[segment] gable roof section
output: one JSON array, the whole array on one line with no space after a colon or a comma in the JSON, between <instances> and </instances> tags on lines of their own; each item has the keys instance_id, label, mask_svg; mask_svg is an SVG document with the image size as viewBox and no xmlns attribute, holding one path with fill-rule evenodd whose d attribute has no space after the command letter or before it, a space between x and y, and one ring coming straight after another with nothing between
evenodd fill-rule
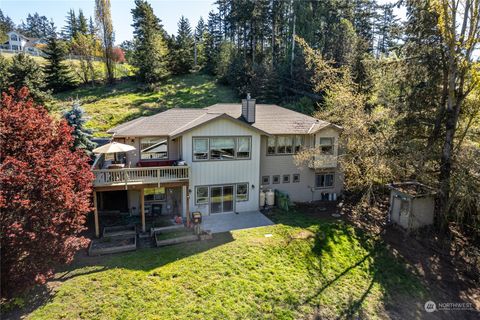
<instances>
[{"instance_id":1,"label":"gable roof section","mask_svg":"<svg viewBox=\"0 0 480 320\"><path fill-rule=\"evenodd\" d=\"M266 135L275 134L313 134L322 129L330 127L341 131L341 127L332 124L276 105L257 104L256 109L256 121L252 125L245 122L241 115L241 104L217 104L203 109L187 108L175 108L147 117L141 117L117 126L107 131L118 137L165 136L177 137L197 127L201 126L218 119L225 119L230 120Z\"/></svg>"}]
</instances>

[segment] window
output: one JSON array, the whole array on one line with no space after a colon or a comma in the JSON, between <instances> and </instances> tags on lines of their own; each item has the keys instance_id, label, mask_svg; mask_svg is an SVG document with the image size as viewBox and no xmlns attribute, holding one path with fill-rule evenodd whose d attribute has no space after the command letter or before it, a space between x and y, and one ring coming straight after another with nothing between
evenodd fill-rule
<instances>
[{"instance_id":1,"label":"window","mask_svg":"<svg viewBox=\"0 0 480 320\"><path fill-rule=\"evenodd\" d=\"M269 137L268 136L267 147L267 153L268 155L272 155L275 154L276 138L273 136Z\"/></svg>"},{"instance_id":2,"label":"window","mask_svg":"<svg viewBox=\"0 0 480 320\"><path fill-rule=\"evenodd\" d=\"M251 137L247 136L243 137L222 137L200 138L193 138L193 160L225 160L246 159L250 159L251 155Z\"/></svg>"},{"instance_id":3,"label":"window","mask_svg":"<svg viewBox=\"0 0 480 320\"><path fill-rule=\"evenodd\" d=\"M294 151L295 153L299 153L301 150L303 143L303 141L304 137L300 135L296 135L295 138L295 144Z\"/></svg>"},{"instance_id":4,"label":"window","mask_svg":"<svg viewBox=\"0 0 480 320\"><path fill-rule=\"evenodd\" d=\"M274 174L272 183L275 184L279 184L280 182L280 177L279 175L275 175Z\"/></svg>"},{"instance_id":5,"label":"window","mask_svg":"<svg viewBox=\"0 0 480 320\"><path fill-rule=\"evenodd\" d=\"M226 160L235 158L235 138L210 138L210 159L215 160Z\"/></svg>"},{"instance_id":6,"label":"window","mask_svg":"<svg viewBox=\"0 0 480 320\"><path fill-rule=\"evenodd\" d=\"M299 183L300 181L300 174L293 174L292 177L292 182L295 183Z\"/></svg>"},{"instance_id":7,"label":"window","mask_svg":"<svg viewBox=\"0 0 480 320\"><path fill-rule=\"evenodd\" d=\"M208 139L204 138L200 139L201 138L194 138L193 141L193 154L194 160L207 160L208 158Z\"/></svg>"},{"instance_id":8,"label":"window","mask_svg":"<svg viewBox=\"0 0 480 320\"><path fill-rule=\"evenodd\" d=\"M207 186L203 186L199 187L196 187L196 203L197 205L208 204L209 198L209 190Z\"/></svg>"},{"instance_id":9,"label":"window","mask_svg":"<svg viewBox=\"0 0 480 320\"><path fill-rule=\"evenodd\" d=\"M283 183L290 183L290 175L283 175Z\"/></svg>"},{"instance_id":10,"label":"window","mask_svg":"<svg viewBox=\"0 0 480 320\"><path fill-rule=\"evenodd\" d=\"M236 189L236 201L239 202L244 201L248 201L248 183L240 183L242 184L237 184Z\"/></svg>"},{"instance_id":11,"label":"window","mask_svg":"<svg viewBox=\"0 0 480 320\"><path fill-rule=\"evenodd\" d=\"M12 45L12 50L17 51L19 50L17 45Z\"/></svg>"},{"instance_id":12,"label":"window","mask_svg":"<svg viewBox=\"0 0 480 320\"><path fill-rule=\"evenodd\" d=\"M11 40L14 41L18 41L18 39L17 35L11 35Z\"/></svg>"},{"instance_id":13,"label":"window","mask_svg":"<svg viewBox=\"0 0 480 320\"><path fill-rule=\"evenodd\" d=\"M315 181L315 187L318 188L328 188L333 186L334 182L334 174L332 173L327 173L323 174L316 174Z\"/></svg>"},{"instance_id":14,"label":"window","mask_svg":"<svg viewBox=\"0 0 480 320\"><path fill-rule=\"evenodd\" d=\"M334 151L334 138L320 138L320 146L321 154L329 155L333 155Z\"/></svg>"},{"instance_id":15,"label":"window","mask_svg":"<svg viewBox=\"0 0 480 320\"><path fill-rule=\"evenodd\" d=\"M303 144L304 137L301 135L285 135L283 136L269 137L267 141L267 155L275 155L275 154L279 155L294 154L300 152Z\"/></svg>"},{"instance_id":16,"label":"window","mask_svg":"<svg viewBox=\"0 0 480 320\"><path fill-rule=\"evenodd\" d=\"M141 156L141 160L158 159L168 159L168 140L163 137L152 137L150 138L141 138L140 142Z\"/></svg>"},{"instance_id":17,"label":"window","mask_svg":"<svg viewBox=\"0 0 480 320\"><path fill-rule=\"evenodd\" d=\"M166 199L166 195L164 186L160 188L145 188L144 191L144 200L147 201L165 201Z\"/></svg>"},{"instance_id":18,"label":"window","mask_svg":"<svg viewBox=\"0 0 480 320\"><path fill-rule=\"evenodd\" d=\"M277 139L277 154L292 154L293 152L293 136L279 136Z\"/></svg>"},{"instance_id":19,"label":"window","mask_svg":"<svg viewBox=\"0 0 480 320\"><path fill-rule=\"evenodd\" d=\"M237 148L236 157L239 158L243 159L246 158L250 158L250 149L251 151L250 144L250 138L248 137L238 137L237 140Z\"/></svg>"},{"instance_id":20,"label":"window","mask_svg":"<svg viewBox=\"0 0 480 320\"><path fill-rule=\"evenodd\" d=\"M270 183L270 177L268 176L263 176L262 179L262 185L269 185Z\"/></svg>"}]
</instances>

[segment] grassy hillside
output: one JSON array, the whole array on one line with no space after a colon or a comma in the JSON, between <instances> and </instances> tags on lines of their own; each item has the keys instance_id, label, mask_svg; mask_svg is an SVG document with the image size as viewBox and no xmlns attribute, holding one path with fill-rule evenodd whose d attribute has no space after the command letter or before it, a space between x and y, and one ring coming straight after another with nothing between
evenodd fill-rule
<instances>
[{"instance_id":1,"label":"grassy hillside","mask_svg":"<svg viewBox=\"0 0 480 320\"><path fill-rule=\"evenodd\" d=\"M87 124L89 128L93 129L95 136L104 136L109 128L126 121L144 115L149 115L163 111L169 108L178 107L202 108L220 102L234 102L239 101L231 89L217 83L213 77L202 74L192 74L179 77L173 77L158 86L154 92L145 90L142 84L131 80L126 80L113 86L84 87L57 95L51 109L60 114L71 105L72 100L78 98L90 119Z\"/></svg>"},{"instance_id":2,"label":"grassy hillside","mask_svg":"<svg viewBox=\"0 0 480 320\"><path fill-rule=\"evenodd\" d=\"M116 70L116 77L121 78L133 75L133 67L126 63L124 64L118 64L115 66ZM68 59L65 63L71 67L72 73L78 83L81 83L81 79L79 75L80 71L80 64L79 60L75 59ZM104 64L100 61L94 61L93 64L97 80L98 79L103 79L105 74ZM40 65L45 65L46 59L42 57L38 56L30 56ZM2 53L0 54L8 59L10 59L15 55L11 53Z\"/></svg>"}]
</instances>

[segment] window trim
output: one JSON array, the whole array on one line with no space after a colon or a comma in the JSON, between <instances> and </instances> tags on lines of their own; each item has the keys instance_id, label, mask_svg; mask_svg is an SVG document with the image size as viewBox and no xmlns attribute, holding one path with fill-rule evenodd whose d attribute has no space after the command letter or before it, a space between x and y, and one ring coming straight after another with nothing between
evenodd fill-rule
<instances>
[{"instance_id":1,"label":"window trim","mask_svg":"<svg viewBox=\"0 0 480 320\"><path fill-rule=\"evenodd\" d=\"M323 155L334 155L335 153L335 137L319 137L319 144L320 154ZM321 143L322 138L323 139L329 139L331 140L331 144L326 145ZM331 147L331 153L325 153L322 149L324 146L329 147Z\"/></svg>"},{"instance_id":2,"label":"window trim","mask_svg":"<svg viewBox=\"0 0 480 320\"><path fill-rule=\"evenodd\" d=\"M270 185L270 176L268 175L266 176L262 176L262 185ZM266 180L267 182L264 181Z\"/></svg>"},{"instance_id":3,"label":"window trim","mask_svg":"<svg viewBox=\"0 0 480 320\"><path fill-rule=\"evenodd\" d=\"M249 183L247 182L244 182L240 183L236 183L235 186L235 202L244 202L249 201ZM246 199L240 200L238 198L238 186L240 185L246 185Z\"/></svg>"},{"instance_id":4,"label":"window trim","mask_svg":"<svg viewBox=\"0 0 480 320\"><path fill-rule=\"evenodd\" d=\"M299 134L282 134L278 135L275 135L267 137L266 146L266 156L289 156L297 154L300 152L302 148L305 144L305 135ZM292 139L292 153L278 153L278 143L279 137L288 137ZM269 146L268 142L272 137L275 141L275 143L273 147L275 151L273 152L275 153L269 153ZM297 137L301 137L301 142L300 147L298 151L296 151L297 147ZM285 145L285 148L287 148L287 145Z\"/></svg>"},{"instance_id":5,"label":"window trim","mask_svg":"<svg viewBox=\"0 0 480 320\"><path fill-rule=\"evenodd\" d=\"M273 175L272 178L272 184L280 184L280 175ZM276 183L275 180L277 177L278 181Z\"/></svg>"},{"instance_id":6,"label":"window trim","mask_svg":"<svg viewBox=\"0 0 480 320\"><path fill-rule=\"evenodd\" d=\"M323 173L315 173L315 189L331 189L335 187L335 172L327 172ZM332 175L332 185L330 186L317 186L317 176L321 176L320 175L326 176L328 175ZM326 182L326 179L325 180Z\"/></svg>"},{"instance_id":7,"label":"window trim","mask_svg":"<svg viewBox=\"0 0 480 320\"><path fill-rule=\"evenodd\" d=\"M290 183L290 174L284 174L282 177L282 184Z\"/></svg>"},{"instance_id":8,"label":"window trim","mask_svg":"<svg viewBox=\"0 0 480 320\"><path fill-rule=\"evenodd\" d=\"M292 183L300 183L300 174L292 174Z\"/></svg>"},{"instance_id":9,"label":"window trim","mask_svg":"<svg viewBox=\"0 0 480 320\"><path fill-rule=\"evenodd\" d=\"M209 205L210 199L210 187L208 186L195 186L195 205ZM206 188L207 190L206 202L202 203L199 203L198 200L198 189L200 189L201 188Z\"/></svg>"},{"instance_id":10,"label":"window trim","mask_svg":"<svg viewBox=\"0 0 480 320\"><path fill-rule=\"evenodd\" d=\"M138 152L139 160L142 161L162 161L169 160L170 155L169 150L170 145L170 141L169 137L157 136L147 136L143 137L139 137L139 154ZM150 138L157 138L162 139L164 138L166 142L167 149L165 158L157 158L143 159L142 156L142 139L148 139Z\"/></svg>"},{"instance_id":11,"label":"window trim","mask_svg":"<svg viewBox=\"0 0 480 320\"><path fill-rule=\"evenodd\" d=\"M253 141L252 136L242 135L234 135L230 136L192 136L192 161L195 162L218 161L229 161L248 160L252 160L252 143ZM210 159L210 138L234 138L234 159ZM207 155L207 159L195 159L194 144L194 139L206 139L208 147ZM238 149L237 151L238 145L238 138L249 138L249 157L242 158L238 158L237 155Z\"/></svg>"}]
</instances>

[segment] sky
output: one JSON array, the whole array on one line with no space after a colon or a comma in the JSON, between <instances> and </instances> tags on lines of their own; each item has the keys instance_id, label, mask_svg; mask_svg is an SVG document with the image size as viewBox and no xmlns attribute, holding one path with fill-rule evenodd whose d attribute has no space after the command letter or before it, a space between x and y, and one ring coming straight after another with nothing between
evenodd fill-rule
<instances>
[{"instance_id":1,"label":"sky","mask_svg":"<svg viewBox=\"0 0 480 320\"><path fill-rule=\"evenodd\" d=\"M95 0L0 0L0 7L4 14L8 15L16 24L20 24L22 20L26 20L28 13L38 13L52 19L57 27L57 31L60 31L63 26L67 12L71 9L75 10L78 15L78 9L82 9L86 17L93 16ZM196 25L201 15L207 21L209 11L215 10L214 0L149 0L152 6L155 14L161 19L165 29L170 34L176 34L178 21L182 15L188 18L193 29ZM117 45L126 40L131 40L133 31L131 10L134 6L134 0L111 0L112 17L115 34L115 41ZM389 3L395 0L378 0L378 3ZM396 10L398 15L403 16L404 12Z\"/></svg>"}]
</instances>

